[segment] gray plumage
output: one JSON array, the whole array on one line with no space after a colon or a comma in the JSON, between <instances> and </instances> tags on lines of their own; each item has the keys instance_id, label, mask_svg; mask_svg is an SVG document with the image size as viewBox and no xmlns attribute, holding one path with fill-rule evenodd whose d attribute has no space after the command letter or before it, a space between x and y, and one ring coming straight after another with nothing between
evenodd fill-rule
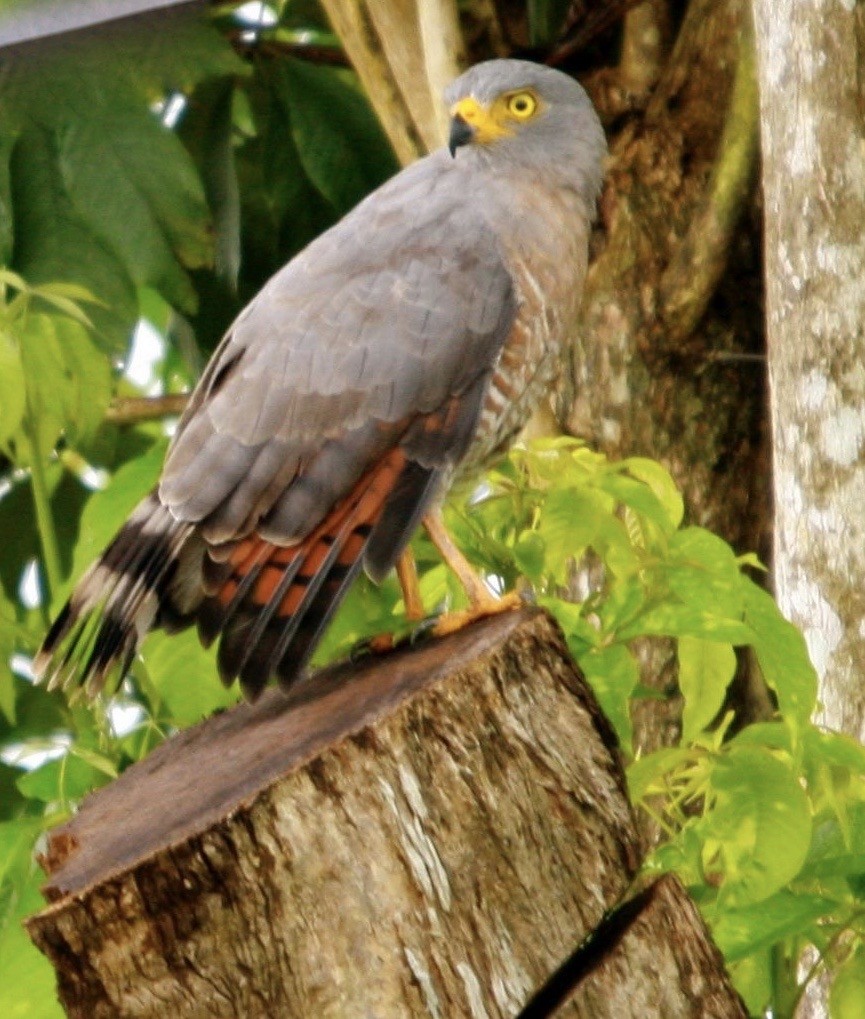
<instances>
[{"instance_id":1,"label":"gray plumage","mask_svg":"<svg viewBox=\"0 0 865 1019\"><path fill-rule=\"evenodd\" d=\"M495 112L494 141L468 136L454 156L443 148L399 173L278 272L233 323L198 384L172 442L157 493L148 497L80 584L48 636L36 666L63 682L72 675L98 686L116 658L129 658L150 625L183 626L196 619L204 640L221 634L220 667L227 682L238 674L252 696L275 671L288 683L302 669L331 614L362 563L377 580L394 565L421 516L459 472L477 468L510 441L551 386L568 333L574 326L585 270L588 231L601 181L605 138L583 89L561 73L528 62L508 60L477 65L451 85L445 97L452 107L469 97ZM502 110L501 102L524 88L536 98L537 110L523 123Z\"/></svg>"}]
</instances>

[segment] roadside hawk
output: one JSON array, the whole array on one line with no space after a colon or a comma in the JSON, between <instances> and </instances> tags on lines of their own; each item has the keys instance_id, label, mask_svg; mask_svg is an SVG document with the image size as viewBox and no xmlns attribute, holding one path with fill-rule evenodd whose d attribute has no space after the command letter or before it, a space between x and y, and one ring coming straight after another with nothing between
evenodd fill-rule
<instances>
[{"instance_id":1,"label":"roadside hawk","mask_svg":"<svg viewBox=\"0 0 865 1019\"><path fill-rule=\"evenodd\" d=\"M239 677L245 695L255 697L274 673L286 685L301 674L334 611L361 568L379 581L397 564L409 609L417 613L416 577L402 553L421 520L464 584L477 615L497 610L495 600L446 536L438 508L454 477L476 470L507 447L549 390L576 319L586 268L588 235L601 183L605 142L601 125L582 87L561 72L520 60L494 60L469 69L445 92L452 120L449 145L408 167L378 189L277 273L232 324L199 381L170 446L159 486L140 503L99 560L87 571L52 627L34 666L55 685L81 683L95 693L116 663L126 669L149 628L175 630L196 622L205 645L221 635L217 665L226 684Z\"/></svg>"}]
</instances>

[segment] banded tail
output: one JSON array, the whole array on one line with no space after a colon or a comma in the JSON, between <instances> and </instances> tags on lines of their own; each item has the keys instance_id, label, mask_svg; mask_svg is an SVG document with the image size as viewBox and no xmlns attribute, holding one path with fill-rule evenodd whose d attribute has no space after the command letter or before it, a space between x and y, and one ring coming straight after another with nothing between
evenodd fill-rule
<instances>
[{"instance_id":1,"label":"banded tail","mask_svg":"<svg viewBox=\"0 0 865 1019\"><path fill-rule=\"evenodd\" d=\"M82 686L90 697L100 691L118 666L121 675L127 670L148 630L162 626L171 633L197 622L200 638L206 647L221 634L218 661L220 677L227 686L238 676L246 698L255 699L273 674L286 686L304 670L325 628L364 562L375 580L384 576L405 546L431 491L436 472L407 459L398 447L385 454L307 536L296 545L278 546L254 534L226 545L208 546L196 525L176 520L153 492L142 501L97 562L91 566L56 619L34 661L35 675L48 681L49 688Z\"/></svg>"}]
</instances>

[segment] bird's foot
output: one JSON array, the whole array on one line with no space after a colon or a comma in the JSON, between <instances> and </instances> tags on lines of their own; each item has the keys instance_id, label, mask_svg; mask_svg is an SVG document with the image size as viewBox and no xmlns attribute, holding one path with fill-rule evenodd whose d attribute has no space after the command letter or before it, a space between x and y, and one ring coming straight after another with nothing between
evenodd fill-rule
<instances>
[{"instance_id":1,"label":"bird's foot","mask_svg":"<svg viewBox=\"0 0 865 1019\"><path fill-rule=\"evenodd\" d=\"M514 591L499 597L488 595L476 601L464 609L446 613L439 617L431 631L433 636L440 637L453 633L472 623L484 618L521 607L524 602L518 593Z\"/></svg>"},{"instance_id":2,"label":"bird's foot","mask_svg":"<svg viewBox=\"0 0 865 1019\"><path fill-rule=\"evenodd\" d=\"M413 624L409 630L395 631L384 631L358 641L354 644L349 652L349 658L353 663L369 656L384 654L399 649L411 646L422 641L433 633L439 617L433 616L419 619L407 616L407 620Z\"/></svg>"},{"instance_id":3,"label":"bird's foot","mask_svg":"<svg viewBox=\"0 0 865 1019\"><path fill-rule=\"evenodd\" d=\"M349 661L356 664L368 657L386 653L393 650L400 642L394 632L382 632L369 637L358 640L351 648L348 654Z\"/></svg>"},{"instance_id":4,"label":"bird's foot","mask_svg":"<svg viewBox=\"0 0 865 1019\"><path fill-rule=\"evenodd\" d=\"M487 595L463 609L425 618L419 621L413 619L414 625L408 633L382 632L358 641L349 652L349 660L357 662L369 656L381 654L419 644L428 638L446 636L484 618L521 607L525 603L518 592L510 592L501 597Z\"/></svg>"}]
</instances>

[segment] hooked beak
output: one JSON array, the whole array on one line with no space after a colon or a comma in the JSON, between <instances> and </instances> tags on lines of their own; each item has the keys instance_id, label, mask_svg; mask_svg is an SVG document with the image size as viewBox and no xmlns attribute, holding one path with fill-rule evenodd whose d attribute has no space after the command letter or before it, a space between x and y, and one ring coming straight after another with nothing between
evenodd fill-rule
<instances>
[{"instance_id":1,"label":"hooked beak","mask_svg":"<svg viewBox=\"0 0 865 1019\"><path fill-rule=\"evenodd\" d=\"M448 147L452 157L454 157L458 148L467 144L473 139L476 130L458 113L451 117Z\"/></svg>"}]
</instances>

